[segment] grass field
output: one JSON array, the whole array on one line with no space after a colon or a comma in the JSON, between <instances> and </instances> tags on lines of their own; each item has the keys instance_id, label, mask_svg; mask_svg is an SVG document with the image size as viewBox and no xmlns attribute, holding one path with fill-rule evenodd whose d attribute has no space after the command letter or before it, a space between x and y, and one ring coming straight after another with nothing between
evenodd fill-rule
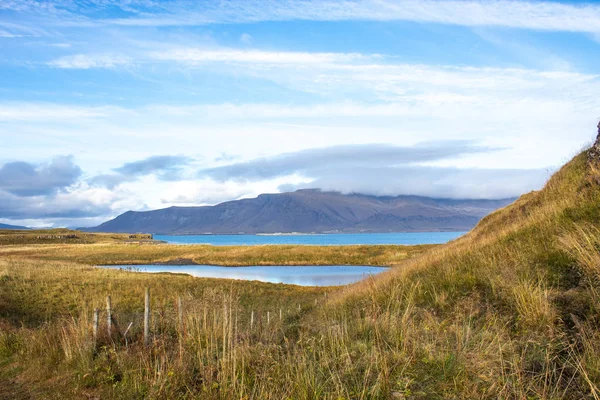
<instances>
[{"instance_id":1,"label":"grass field","mask_svg":"<svg viewBox=\"0 0 600 400\"><path fill-rule=\"evenodd\" d=\"M584 151L554 175L543 190L527 194L508 207L486 217L471 233L447 245L412 248L389 246L318 247L262 246L255 248L172 247L147 243L115 243L116 237L105 243L74 244L64 243L2 245L0 267L0 353L1 395L5 398L56 398L375 399L457 399L474 398L557 399L597 399L600 395L600 172ZM92 264L166 261L181 258L226 265L263 264L356 264L397 266L387 273L345 288L307 288L251 282L207 280L171 275L150 275L95 269ZM91 310L104 307L105 295L111 295L118 328L108 336L103 322L97 344L91 340ZM143 287L150 287L152 298L152 344L144 347L139 320L143 308ZM177 303L180 296L185 312L180 320ZM136 324L125 338L122 334L130 321Z\"/></svg>"},{"instance_id":2,"label":"grass field","mask_svg":"<svg viewBox=\"0 0 600 400\"><path fill-rule=\"evenodd\" d=\"M27 244L80 244L103 243L136 243L153 242L151 234L124 234L102 233L89 233L65 229L27 230L6 230L0 229L0 245L17 245L21 246Z\"/></svg>"},{"instance_id":3,"label":"grass field","mask_svg":"<svg viewBox=\"0 0 600 400\"><path fill-rule=\"evenodd\" d=\"M68 261L91 265L142 264L183 260L187 263L208 264L232 266L257 265L330 265L334 264L351 265L379 265L392 266L400 264L406 259L434 247L436 245L404 246L374 246L370 245L340 246L267 245L253 246L174 245L138 242L101 242L87 245L74 244L32 245L13 245L0 247L0 256L4 258L24 258L51 261Z\"/></svg>"},{"instance_id":4,"label":"grass field","mask_svg":"<svg viewBox=\"0 0 600 400\"><path fill-rule=\"evenodd\" d=\"M223 340L235 326L235 352L256 354L263 345L268 354L285 342L298 337L305 316L324 304L335 288L314 288L241 281L202 279L170 274L152 275L94 268L98 264L135 264L178 261L225 265L395 265L435 246L278 246L226 247L202 245L167 245L151 241L149 236L94 234L62 230L47 231L1 231L0 237L0 313L2 332L0 336L0 356L4 356L2 375L7 384L0 396L12 399L14 395L52 398L57 390L71 392L73 399L90 392L103 397L181 397L147 383L144 368L138 364L147 349L139 348L142 338L143 291L147 286L151 292L154 342L151 353L160 341L165 359L171 359L174 349L189 356L189 341L202 340L208 344L205 363L216 370L209 396L222 397L223 385L220 367L223 361ZM91 318L94 308L104 309L107 295L111 296L116 325L134 322L126 344L120 335L126 327L119 327L111 339L103 330L104 319L100 325L100 344L91 343ZM177 303L180 297L184 308L185 334L179 329ZM122 368L143 374L122 382ZM112 352L121 352L119 362L102 358ZM225 322L230 313L235 322ZM178 360L194 363L186 356Z\"/></svg>"}]
</instances>

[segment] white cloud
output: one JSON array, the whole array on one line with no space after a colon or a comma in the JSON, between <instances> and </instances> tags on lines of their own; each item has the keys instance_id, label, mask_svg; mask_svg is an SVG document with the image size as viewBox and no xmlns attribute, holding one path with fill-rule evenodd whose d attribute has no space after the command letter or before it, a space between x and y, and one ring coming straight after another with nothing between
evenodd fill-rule
<instances>
[{"instance_id":1,"label":"white cloud","mask_svg":"<svg viewBox=\"0 0 600 400\"><path fill-rule=\"evenodd\" d=\"M0 30L0 38L19 38L24 36L25 35L11 33L3 30Z\"/></svg>"},{"instance_id":2,"label":"white cloud","mask_svg":"<svg viewBox=\"0 0 600 400\"><path fill-rule=\"evenodd\" d=\"M597 94L600 89L599 75L571 72L508 68L439 66L434 65L354 63L353 60L369 60L370 56L364 55L325 53L278 53L255 51L222 51L206 52L191 49L174 52L160 53L159 57L206 62L245 62L244 68L236 68L236 72L272 81L281 86L308 92L328 93L329 101L302 105L269 103L247 104L232 103L189 105L148 105L129 110L111 106L91 107L37 103L0 103L0 121L81 119L107 117L115 118L124 113L131 121L137 116L147 120L159 115L181 121L197 122L236 119L262 119L358 117L429 117L433 119L455 119L457 115L481 120L529 120L542 118L554 120L572 115L591 113L595 115L600 103ZM331 64L320 62L325 60L336 61ZM131 129L135 129L135 124L128 124Z\"/></svg>"},{"instance_id":3,"label":"white cloud","mask_svg":"<svg viewBox=\"0 0 600 400\"><path fill-rule=\"evenodd\" d=\"M65 105L49 103L12 103L0 103L0 121L42 121L63 120L84 119L104 117L111 115L123 110L113 106L87 107L72 105Z\"/></svg>"},{"instance_id":4,"label":"white cloud","mask_svg":"<svg viewBox=\"0 0 600 400\"><path fill-rule=\"evenodd\" d=\"M166 6L168 13L157 12L153 17L139 16L104 21L112 24L138 26L196 25L215 23L241 23L267 21L311 20L316 21L367 20L384 21L409 21L470 26L498 26L527 29L582 32L600 32L600 6L592 3L581 5L544 1L526 1L504 0L486 1L464 0L363 0L335 1L310 0L246 0L238 1L198 3L195 8L186 3L176 2Z\"/></svg>"},{"instance_id":5,"label":"white cloud","mask_svg":"<svg viewBox=\"0 0 600 400\"><path fill-rule=\"evenodd\" d=\"M59 26L95 28L106 24L138 27L143 26L187 26L229 23L251 23L265 21L293 21L297 20L320 21L412 21L422 23L435 23L475 27L492 26L549 31L562 31L600 33L600 6L592 2L585 4L572 4L555 1L486 0L347 0L343 1L321 0L235 0L215 2L191 2L180 0L169 2L128 1L123 3L110 2L112 6L121 7L131 17L102 19L87 13L95 7L82 7L76 2L26 2L5 0L0 7L16 12L42 15L49 25ZM105 1L95 1L97 8L106 6Z\"/></svg>"},{"instance_id":6,"label":"white cloud","mask_svg":"<svg viewBox=\"0 0 600 400\"><path fill-rule=\"evenodd\" d=\"M114 68L118 66L124 66L129 64L133 61L129 57L121 55L107 54L78 54L74 55L66 56L48 62L47 65L54 68L69 69L79 69L102 68Z\"/></svg>"},{"instance_id":7,"label":"white cloud","mask_svg":"<svg viewBox=\"0 0 600 400\"><path fill-rule=\"evenodd\" d=\"M1 37L14 38L35 37L39 37L43 36L47 33L44 29L40 27L40 24L24 24L13 22L13 19L4 20L0 17L0 27ZM3 5L0 1L0 7Z\"/></svg>"},{"instance_id":8,"label":"white cloud","mask_svg":"<svg viewBox=\"0 0 600 400\"><path fill-rule=\"evenodd\" d=\"M96 68L113 69L113 68L162 62L171 62L200 67L212 63L216 63L276 66L284 65L301 67L308 66L318 66L322 67L347 64L372 60L381 59L381 55L375 54L316 52L269 51L255 50L244 50L228 48L206 49L191 47L178 47L165 50L140 52L135 55L111 54L78 54L60 57L46 63L49 67L65 69L89 69Z\"/></svg>"},{"instance_id":9,"label":"white cloud","mask_svg":"<svg viewBox=\"0 0 600 400\"><path fill-rule=\"evenodd\" d=\"M326 53L304 52L278 52L255 50L238 50L232 49L206 50L194 48L180 48L162 52L150 52L149 57L156 60L185 62L190 63L223 62L261 64L311 64L340 63L366 59L376 57L376 55L368 56L357 53Z\"/></svg>"},{"instance_id":10,"label":"white cloud","mask_svg":"<svg viewBox=\"0 0 600 400\"><path fill-rule=\"evenodd\" d=\"M459 139L479 140L497 147L509 146L515 150L500 156L470 158L469 167L485 166L504 167L510 162L521 168L538 168L562 163L592 137L600 103L600 79L593 74L517 69L371 64L321 68L318 64L298 75L295 64L252 72L281 85L308 91L325 90L331 93L326 102L305 104L257 103L232 103L185 105L149 105L126 109L115 107L89 107L41 103L0 103L0 136L10 135L11 139L0 151L0 157L11 159L15 150L32 142L44 143L44 150L29 149L29 153L39 157L58 145L75 155L84 152L94 163L104 165L110 160L113 164L97 169L98 175L122 163L156 154L180 154L183 149L194 149L194 154L209 160L222 152L238 154L244 159L312 147L375 142L406 145L424 140Z\"/></svg>"},{"instance_id":11,"label":"white cloud","mask_svg":"<svg viewBox=\"0 0 600 400\"><path fill-rule=\"evenodd\" d=\"M200 72L204 68L213 73L247 76L270 81L291 89L318 95L348 99L355 97L360 99L383 100L388 102L409 100L421 103L454 103L477 102L481 100L481 92L505 96L512 94L517 98L536 96L546 99L549 95L556 98L568 92L575 97L594 96L593 91L585 88L598 88L599 75L557 70L541 70L518 68L478 67L433 65L397 63L395 58L376 54L340 53L275 52L253 50L202 50L194 48L179 48L166 51L149 53L145 62L156 61L176 62L190 68L189 73L196 69ZM572 90L575 86L583 88L582 93Z\"/></svg>"},{"instance_id":12,"label":"white cloud","mask_svg":"<svg viewBox=\"0 0 600 400\"><path fill-rule=\"evenodd\" d=\"M162 206L169 205L187 206L208 205L214 205L226 201L239 199L245 197L251 197L261 193L256 193L258 188L254 185L243 185L227 183L221 183L206 179L207 180L193 180L174 182L170 185L168 192L164 193L160 200ZM277 189L274 184L271 189Z\"/></svg>"},{"instance_id":13,"label":"white cloud","mask_svg":"<svg viewBox=\"0 0 600 400\"><path fill-rule=\"evenodd\" d=\"M417 195L430 197L462 199L466 198L493 199L516 197L531 190L541 188L550 175L548 171L534 169L522 170L433 168L411 166L402 168L363 168L329 169L325 170L319 175L314 175L314 179L299 185L286 185L282 188L286 191L304 188L319 188L323 190L338 191L345 193L358 193L393 196L400 195Z\"/></svg>"},{"instance_id":14,"label":"white cloud","mask_svg":"<svg viewBox=\"0 0 600 400\"><path fill-rule=\"evenodd\" d=\"M58 43L51 43L47 45L49 46L59 48L68 48L72 47L72 44L70 43L60 42Z\"/></svg>"},{"instance_id":15,"label":"white cloud","mask_svg":"<svg viewBox=\"0 0 600 400\"><path fill-rule=\"evenodd\" d=\"M114 204L118 197L116 193L107 190L80 188L76 187L71 190L48 196L24 197L17 196L0 190L0 211L3 217L16 220L32 218L70 218L74 219L106 215L110 212Z\"/></svg>"}]
</instances>

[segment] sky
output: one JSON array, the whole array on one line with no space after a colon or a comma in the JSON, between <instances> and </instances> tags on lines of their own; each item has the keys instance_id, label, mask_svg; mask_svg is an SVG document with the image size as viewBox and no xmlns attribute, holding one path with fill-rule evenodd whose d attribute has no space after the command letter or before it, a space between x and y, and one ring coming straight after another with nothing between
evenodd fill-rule
<instances>
[{"instance_id":1,"label":"sky","mask_svg":"<svg viewBox=\"0 0 600 400\"><path fill-rule=\"evenodd\" d=\"M31 226L94 226L125 211L212 204L259 195L308 188L380 195L418 195L445 198L508 198L541 188L551 173L593 141L600 112L600 3L576 1L456 0L120 0L0 0L0 222Z\"/></svg>"}]
</instances>

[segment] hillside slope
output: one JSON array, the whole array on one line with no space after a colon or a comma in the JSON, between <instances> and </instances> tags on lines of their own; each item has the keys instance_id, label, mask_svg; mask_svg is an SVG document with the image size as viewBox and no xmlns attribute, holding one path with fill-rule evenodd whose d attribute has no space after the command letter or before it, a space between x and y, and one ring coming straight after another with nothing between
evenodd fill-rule
<instances>
[{"instance_id":1,"label":"hillside slope","mask_svg":"<svg viewBox=\"0 0 600 400\"><path fill-rule=\"evenodd\" d=\"M392 232L415 231L465 231L471 229L481 218L494 210L510 203L512 199L496 200L463 200L437 199L414 196L381 197L356 194L346 195L334 192L323 192L315 190L300 190L295 192L276 194L264 194L255 198L226 202L214 206L196 207L176 207L144 212L128 212L87 231L122 232L146 232L162 234L195 234L214 233L219 234L297 232L307 233L316 232Z\"/></svg>"},{"instance_id":2,"label":"hillside slope","mask_svg":"<svg viewBox=\"0 0 600 400\"><path fill-rule=\"evenodd\" d=\"M513 204L484 218L473 231L455 241L407 262L405 267L344 290L313 321L322 324L321 334L326 335L327 324L337 323L347 327L342 336L345 343L351 343L347 351L353 355L367 337L376 342L365 355L352 358L352 365L369 365L370 384L392 385L399 394L418 393L428 398L600 398L600 178L598 153L587 151L577 156L553 176L542 190L524 195Z\"/></svg>"}]
</instances>

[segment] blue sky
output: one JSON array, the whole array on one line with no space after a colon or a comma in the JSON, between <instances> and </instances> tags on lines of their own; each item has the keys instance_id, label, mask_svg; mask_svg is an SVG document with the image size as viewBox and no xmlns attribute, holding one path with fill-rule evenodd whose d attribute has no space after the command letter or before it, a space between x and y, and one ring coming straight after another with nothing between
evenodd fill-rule
<instances>
[{"instance_id":1,"label":"blue sky","mask_svg":"<svg viewBox=\"0 0 600 400\"><path fill-rule=\"evenodd\" d=\"M200 205L306 187L387 195L412 194L441 197L499 198L516 196L541 187L551 172L592 141L600 111L600 4L589 2L438 0L255 1L109 0L68 1L0 0L0 222L44 226L91 226L122 212L182 205Z\"/></svg>"}]
</instances>

